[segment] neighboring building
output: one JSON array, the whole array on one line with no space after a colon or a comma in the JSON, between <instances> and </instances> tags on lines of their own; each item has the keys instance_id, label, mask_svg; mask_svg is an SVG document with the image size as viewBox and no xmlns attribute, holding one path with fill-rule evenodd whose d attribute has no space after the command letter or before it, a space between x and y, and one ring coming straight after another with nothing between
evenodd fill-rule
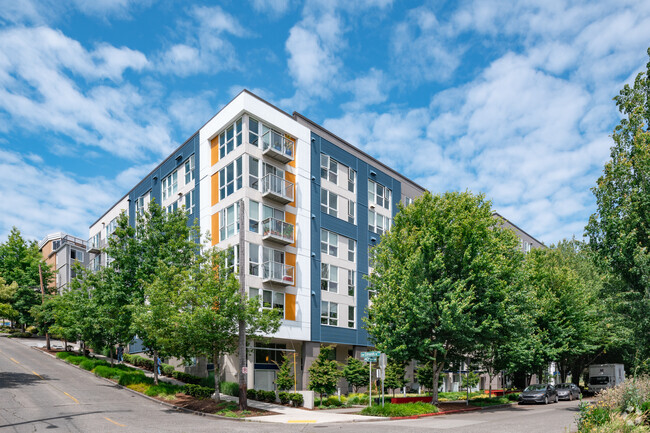
<instances>
[{"instance_id":1,"label":"neighboring building","mask_svg":"<svg viewBox=\"0 0 650 433\"><path fill-rule=\"evenodd\" d=\"M511 229L520 240L520 246L522 251L527 255L532 249L543 248L547 248L544 244L533 237L521 229L513 223L495 211L492 215L495 218L500 218L503 222L503 226Z\"/></svg>"},{"instance_id":2,"label":"neighboring building","mask_svg":"<svg viewBox=\"0 0 650 433\"><path fill-rule=\"evenodd\" d=\"M253 350L248 360L249 388L272 389L282 349L295 350L299 387L307 385L307 369L318 354L321 344L336 344L336 358L341 361L368 348L369 342L362 320L369 298L364 277L368 272L368 250L390 226L400 202L408 203L423 193L424 189L300 114L288 114L244 90L140 182L90 227L89 262L93 268L105 265L106 257L102 250L120 212L127 212L132 224L138 211L153 199L170 211L185 205L192 220L197 219L202 232L211 231L213 244L220 248L239 247L238 206L243 199L247 220L244 228L246 241L246 284L249 295L259 297L261 308L274 308L283 311L282 325L269 343ZM233 359L226 359L227 380L235 380L238 363Z\"/></svg>"},{"instance_id":3,"label":"neighboring building","mask_svg":"<svg viewBox=\"0 0 650 433\"><path fill-rule=\"evenodd\" d=\"M66 234L59 232L50 234L37 243L45 261L55 273L55 277L48 286L51 289L56 289L59 293L66 289L71 281L76 275L72 264L77 261L84 267L88 267L88 256L86 252L87 245L85 240Z\"/></svg>"}]
</instances>

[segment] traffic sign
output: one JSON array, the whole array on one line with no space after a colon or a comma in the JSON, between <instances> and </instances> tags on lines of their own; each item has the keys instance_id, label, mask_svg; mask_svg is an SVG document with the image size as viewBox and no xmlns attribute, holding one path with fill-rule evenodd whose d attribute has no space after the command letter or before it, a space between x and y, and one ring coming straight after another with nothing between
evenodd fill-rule
<instances>
[{"instance_id":1,"label":"traffic sign","mask_svg":"<svg viewBox=\"0 0 650 433\"><path fill-rule=\"evenodd\" d=\"M382 370L385 369L385 368L387 364L387 357L385 353L381 353L379 357L379 366Z\"/></svg>"}]
</instances>

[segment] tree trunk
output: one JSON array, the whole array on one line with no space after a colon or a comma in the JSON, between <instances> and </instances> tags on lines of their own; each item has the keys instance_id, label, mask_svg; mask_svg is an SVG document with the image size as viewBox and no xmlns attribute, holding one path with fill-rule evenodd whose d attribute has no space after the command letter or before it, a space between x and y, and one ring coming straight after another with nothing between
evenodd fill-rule
<instances>
[{"instance_id":1,"label":"tree trunk","mask_svg":"<svg viewBox=\"0 0 650 433\"><path fill-rule=\"evenodd\" d=\"M493 397L492 396L492 376L488 370L487 375L488 373L489 389L489 398Z\"/></svg>"},{"instance_id":2,"label":"tree trunk","mask_svg":"<svg viewBox=\"0 0 650 433\"><path fill-rule=\"evenodd\" d=\"M111 345L109 348L109 354L111 367L113 367L114 363L113 354L113 348Z\"/></svg>"},{"instance_id":3,"label":"tree trunk","mask_svg":"<svg viewBox=\"0 0 650 433\"><path fill-rule=\"evenodd\" d=\"M214 375L215 397L214 396L215 401L220 402L220 361L220 354L216 351L213 352Z\"/></svg>"},{"instance_id":4,"label":"tree trunk","mask_svg":"<svg viewBox=\"0 0 650 433\"><path fill-rule=\"evenodd\" d=\"M46 348L48 351L51 350L51 346L50 341L49 332L46 332L45 336L46 338Z\"/></svg>"},{"instance_id":5,"label":"tree trunk","mask_svg":"<svg viewBox=\"0 0 650 433\"><path fill-rule=\"evenodd\" d=\"M158 371L157 367L159 362L158 358L158 354L156 350L153 351L153 361L154 359L153 366L154 382L157 386L158 384Z\"/></svg>"},{"instance_id":6,"label":"tree trunk","mask_svg":"<svg viewBox=\"0 0 650 433\"><path fill-rule=\"evenodd\" d=\"M67 350L68 343L66 338L64 338L64 351L68 351Z\"/></svg>"}]
</instances>

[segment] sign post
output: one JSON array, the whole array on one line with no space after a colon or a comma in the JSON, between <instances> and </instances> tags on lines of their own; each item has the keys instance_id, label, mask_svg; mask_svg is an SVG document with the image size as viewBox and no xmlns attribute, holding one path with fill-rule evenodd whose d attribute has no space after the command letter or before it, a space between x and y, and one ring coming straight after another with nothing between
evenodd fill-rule
<instances>
[{"instance_id":1,"label":"sign post","mask_svg":"<svg viewBox=\"0 0 650 433\"><path fill-rule=\"evenodd\" d=\"M369 363L369 406L373 405L372 404L372 363L374 362L383 355L385 357L381 352L377 351L370 351L368 352L361 352L361 356L365 361ZM382 389L383 387L383 381L382 383Z\"/></svg>"},{"instance_id":2,"label":"sign post","mask_svg":"<svg viewBox=\"0 0 650 433\"><path fill-rule=\"evenodd\" d=\"M379 365L381 373L381 384L382 388L381 393L382 403L382 407L384 407L385 394L384 385L385 375L385 371L387 363L387 357L385 353L381 353L379 357Z\"/></svg>"}]
</instances>

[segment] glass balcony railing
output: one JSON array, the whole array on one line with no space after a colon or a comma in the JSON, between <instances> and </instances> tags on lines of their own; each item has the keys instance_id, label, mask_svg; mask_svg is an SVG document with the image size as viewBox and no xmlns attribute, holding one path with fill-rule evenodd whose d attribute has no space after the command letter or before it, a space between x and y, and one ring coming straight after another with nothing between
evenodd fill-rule
<instances>
[{"instance_id":1,"label":"glass balcony railing","mask_svg":"<svg viewBox=\"0 0 650 433\"><path fill-rule=\"evenodd\" d=\"M292 266L276 262L268 261L263 263L262 268L262 276L263 282L272 282L286 285L290 285L294 284L294 267Z\"/></svg>"},{"instance_id":2,"label":"glass balcony railing","mask_svg":"<svg viewBox=\"0 0 650 433\"><path fill-rule=\"evenodd\" d=\"M263 197L268 197L285 204L293 201L294 195L294 184L277 175L272 174L268 174L262 178L262 193Z\"/></svg>"},{"instance_id":3,"label":"glass balcony railing","mask_svg":"<svg viewBox=\"0 0 650 433\"><path fill-rule=\"evenodd\" d=\"M285 244L293 243L294 239L294 225L274 218L268 218L262 222L262 232L264 240L273 240Z\"/></svg>"},{"instance_id":4,"label":"glass balcony railing","mask_svg":"<svg viewBox=\"0 0 650 433\"><path fill-rule=\"evenodd\" d=\"M97 237L93 237L88 240L86 250L91 253L99 253L106 245L106 241L103 239Z\"/></svg>"},{"instance_id":5,"label":"glass balcony railing","mask_svg":"<svg viewBox=\"0 0 650 433\"><path fill-rule=\"evenodd\" d=\"M262 135L262 149L264 154L274 158L275 159L285 163L294 159L294 142L277 132L272 130L270 130Z\"/></svg>"}]
</instances>

